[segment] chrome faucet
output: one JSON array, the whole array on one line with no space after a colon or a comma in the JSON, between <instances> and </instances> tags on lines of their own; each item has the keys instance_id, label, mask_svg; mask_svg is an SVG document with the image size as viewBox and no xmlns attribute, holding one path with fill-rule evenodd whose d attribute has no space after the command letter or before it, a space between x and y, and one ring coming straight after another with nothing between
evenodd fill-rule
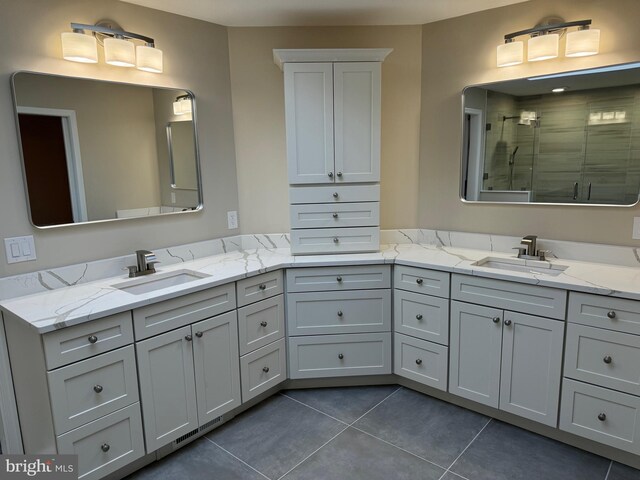
<instances>
[{"instance_id":1,"label":"chrome faucet","mask_svg":"<svg viewBox=\"0 0 640 480\"><path fill-rule=\"evenodd\" d=\"M537 236L533 235L528 235L522 238L521 243L526 246L526 256L537 256L537 249L536 251L537 244Z\"/></svg>"},{"instance_id":2,"label":"chrome faucet","mask_svg":"<svg viewBox=\"0 0 640 480\"><path fill-rule=\"evenodd\" d=\"M136 255L137 265L128 266L129 274L130 278L151 274L156 272L155 268L155 264L159 263L156 258L155 254L153 252L146 250L137 250Z\"/></svg>"},{"instance_id":3,"label":"chrome faucet","mask_svg":"<svg viewBox=\"0 0 640 480\"><path fill-rule=\"evenodd\" d=\"M537 250L537 236L533 235L528 235L523 237L521 241L521 246L514 247L514 249L518 250L517 258L520 258L534 260L547 261L547 257L551 252L548 250Z\"/></svg>"}]
</instances>

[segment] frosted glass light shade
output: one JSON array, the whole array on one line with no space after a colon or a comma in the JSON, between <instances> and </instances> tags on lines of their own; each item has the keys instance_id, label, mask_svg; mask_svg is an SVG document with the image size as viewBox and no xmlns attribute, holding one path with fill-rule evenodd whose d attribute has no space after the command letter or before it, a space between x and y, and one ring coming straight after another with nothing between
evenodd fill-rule
<instances>
[{"instance_id":1,"label":"frosted glass light shade","mask_svg":"<svg viewBox=\"0 0 640 480\"><path fill-rule=\"evenodd\" d=\"M528 41L528 61L539 61L546 60L558 57L559 45L559 34L548 34L531 37Z\"/></svg>"},{"instance_id":2,"label":"frosted glass light shade","mask_svg":"<svg viewBox=\"0 0 640 480\"><path fill-rule=\"evenodd\" d=\"M567 34L565 55L568 57L578 57L598 54L599 50L600 36L600 29L585 29L583 30L574 31Z\"/></svg>"},{"instance_id":3,"label":"frosted glass light shade","mask_svg":"<svg viewBox=\"0 0 640 480\"><path fill-rule=\"evenodd\" d=\"M156 48L144 45L146 46L136 46L136 67L140 70L153 73L162 73L163 69L163 52Z\"/></svg>"},{"instance_id":4,"label":"frosted glass light shade","mask_svg":"<svg viewBox=\"0 0 640 480\"><path fill-rule=\"evenodd\" d=\"M179 115L190 114L192 111L191 104L191 100L188 98L182 98L173 102L173 109L174 115Z\"/></svg>"},{"instance_id":5,"label":"frosted glass light shade","mask_svg":"<svg viewBox=\"0 0 640 480\"><path fill-rule=\"evenodd\" d=\"M135 49L134 44L126 40L117 38L104 38L104 50L106 63L112 65L122 67L131 67L135 66Z\"/></svg>"},{"instance_id":6,"label":"frosted glass light shade","mask_svg":"<svg viewBox=\"0 0 640 480\"><path fill-rule=\"evenodd\" d=\"M96 37L82 33L70 32L64 32L61 34L63 58L70 61L85 63L97 63L98 61L97 44Z\"/></svg>"},{"instance_id":7,"label":"frosted glass light shade","mask_svg":"<svg viewBox=\"0 0 640 480\"><path fill-rule=\"evenodd\" d=\"M524 46L522 41L512 41L512 42L499 45L497 48L497 67L504 67L511 66L523 63L523 58Z\"/></svg>"}]
</instances>

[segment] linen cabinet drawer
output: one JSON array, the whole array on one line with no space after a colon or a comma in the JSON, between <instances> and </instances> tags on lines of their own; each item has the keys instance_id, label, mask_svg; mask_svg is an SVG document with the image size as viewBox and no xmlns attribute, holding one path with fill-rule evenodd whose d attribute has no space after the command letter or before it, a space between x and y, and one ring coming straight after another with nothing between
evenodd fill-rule
<instances>
[{"instance_id":1,"label":"linen cabinet drawer","mask_svg":"<svg viewBox=\"0 0 640 480\"><path fill-rule=\"evenodd\" d=\"M307 229L291 230L291 250L292 254L322 254L345 253L368 252L378 251L379 247L379 227L350 227L347 228Z\"/></svg>"},{"instance_id":2,"label":"linen cabinet drawer","mask_svg":"<svg viewBox=\"0 0 640 480\"><path fill-rule=\"evenodd\" d=\"M241 370L242 400L245 402L263 392L287 379L286 370L286 343L284 338L271 344L254 351L240 358Z\"/></svg>"},{"instance_id":3,"label":"linen cabinet drawer","mask_svg":"<svg viewBox=\"0 0 640 480\"><path fill-rule=\"evenodd\" d=\"M144 446L139 403L136 403L67 433L57 437L58 454L78 454L78 478L84 480L95 480L103 477L131 463L144 455Z\"/></svg>"},{"instance_id":4,"label":"linen cabinet drawer","mask_svg":"<svg viewBox=\"0 0 640 480\"><path fill-rule=\"evenodd\" d=\"M391 331L391 292L387 289L381 290L359 290L339 292L290 293L288 297L287 315L288 331L290 336L325 334L378 332Z\"/></svg>"},{"instance_id":5,"label":"linen cabinet drawer","mask_svg":"<svg viewBox=\"0 0 640 480\"><path fill-rule=\"evenodd\" d=\"M360 203L320 204L304 204L292 205L290 208L290 214L291 228L321 228L375 226L379 225L379 202L365 202Z\"/></svg>"},{"instance_id":6,"label":"linen cabinet drawer","mask_svg":"<svg viewBox=\"0 0 640 480\"><path fill-rule=\"evenodd\" d=\"M239 308L249 304L272 297L279 294L283 293L284 289L283 284L283 274L281 269L277 271L270 272L241 280L236 283L237 295L237 302Z\"/></svg>"},{"instance_id":7,"label":"linen cabinet drawer","mask_svg":"<svg viewBox=\"0 0 640 480\"><path fill-rule=\"evenodd\" d=\"M567 330L567 339L565 361L565 376L615 389L636 395L640 395L640 336L632 335L575 324L569 324Z\"/></svg>"},{"instance_id":8,"label":"linen cabinet drawer","mask_svg":"<svg viewBox=\"0 0 640 480\"><path fill-rule=\"evenodd\" d=\"M449 339L449 299L436 297L399 290L394 291L394 330L398 332L438 343L444 345L448 345Z\"/></svg>"},{"instance_id":9,"label":"linen cabinet drawer","mask_svg":"<svg viewBox=\"0 0 640 480\"><path fill-rule=\"evenodd\" d=\"M379 201L380 195L380 189L379 185L328 185L326 186L304 187L291 187L289 191L289 199L291 204L323 203L360 202L375 202Z\"/></svg>"},{"instance_id":10,"label":"linen cabinet drawer","mask_svg":"<svg viewBox=\"0 0 640 480\"><path fill-rule=\"evenodd\" d=\"M640 454L640 398L630 395L575 381L565 378L563 385L562 404L560 418L560 429L617 448L636 454Z\"/></svg>"},{"instance_id":11,"label":"linen cabinet drawer","mask_svg":"<svg viewBox=\"0 0 640 480\"><path fill-rule=\"evenodd\" d=\"M289 338L289 375L291 379L347 376L356 375L368 375L387 374L391 373L391 333L365 333L363 334L332 335Z\"/></svg>"},{"instance_id":12,"label":"linen cabinet drawer","mask_svg":"<svg viewBox=\"0 0 640 480\"><path fill-rule=\"evenodd\" d=\"M49 370L127 345L134 341L131 312L127 311L118 314L47 333L43 337L44 350L47 366Z\"/></svg>"},{"instance_id":13,"label":"linen cabinet drawer","mask_svg":"<svg viewBox=\"0 0 640 480\"><path fill-rule=\"evenodd\" d=\"M265 346L274 341L284 337L285 325L285 309L283 296L282 294L275 297L238 309L238 323L240 355L246 354L258 348Z\"/></svg>"},{"instance_id":14,"label":"linen cabinet drawer","mask_svg":"<svg viewBox=\"0 0 640 480\"><path fill-rule=\"evenodd\" d=\"M467 275L453 274L451 278L451 299L493 307L534 315L564 320L567 295L566 291L547 287L522 284L514 282L469 276Z\"/></svg>"},{"instance_id":15,"label":"linen cabinet drawer","mask_svg":"<svg viewBox=\"0 0 640 480\"><path fill-rule=\"evenodd\" d=\"M326 267L298 268L288 269L286 274L287 292L301 292L347 290L390 288L390 267L385 265L367 265L364 266Z\"/></svg>"},{"instance_id":16,"label":"linen cabinet drawer","mask_svg":"<svg viewBox=\"0 0 640 480\"><path fill-rule=\"evenodd\" d=\"M134 346L130 346L107 353L47 373L50 392L51 406L56 434L61 434L136 402L139 400Z\"/></svg>"},{"instance_id":17,"label":"linen cabinet drawer","mask_svg":"<svg viewBox=\"0 0 640 480\"><path fill-rule=\"evenodd\" d=\"M449 298L450 282L450 274L447 272L443 272L413 267L399 265L394 267L394 288L446 298Z\"/></svg>"},{"instance_id":18,"label":"linen cabinet drawer","mask_svg":"<svg viewBox=\"0 0 640 480\"><path fill-rule=\"evenodd\" d=\"M443 391L447 391L448 361L448 347L400 334L394 334L394 373L398 375L438 389Z\"/></svg>"},{"instance_id":19,"label":"linen cabinet drawer","mask_svg":"<svg viewBox=\"0 0 640 480\"><path fill-rule=\"evenodd\" d=\"M134 329L136 340L140 340L229 311L236 308L235 284L225 285L186 295L133 310Z\"/></svg>"},{"instance_id":20,"label":"linen cabinet drawer","mask_svg":"<svg viewBox=\"0 0 640 480\"><path fill-rule=\"evenodd\" d=\"M632 300L608 297L604 296L572 292L569 294L568 317L568 321L571 322L640 335L640 302Z\"/></svg>"}]
</instances>

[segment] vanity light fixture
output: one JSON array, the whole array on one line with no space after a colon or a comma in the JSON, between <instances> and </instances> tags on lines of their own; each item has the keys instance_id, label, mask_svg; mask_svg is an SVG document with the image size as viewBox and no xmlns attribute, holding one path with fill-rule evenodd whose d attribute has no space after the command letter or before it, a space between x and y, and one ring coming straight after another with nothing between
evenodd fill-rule
<instances>
[{"instance_id":1,"label":"vanity light fixture","mask_svg":"<svg viewBox=\"0 0 640 480\"><path fill-rule=\"evenodd\" d=\"M565 22L561 19L554 18L545 20L535 27L530 29L514 32L504 36L505 43L497 47L497 67L503 67L521 64L524 60L524 42L514 40L518 37L527 35L531 36L527 42L527 60L531 62L551 59L559 56L559 45L560 37L566 33L566 40L565 57L575 57L593 55L599 53L600 29L590 29L592 19L569 22ZM567 32L568 28L578 27L577 31Z\"/></svg>"},{"instance_id":2,"label":"vanity light fixture","mask_svg":"<svg viewBox=\"0 0 640 480\"><path fill-rule=\"evenodd\" d=\"M192 113L191 100L191 96L187 94L183 95L179 95L173 103L173 109L174 115L183 115Z\"/></svg>"},{"instance_id":3,"label":"vanity light fixture","mask_svg":"<svg viewBox=\"0 0 640 480\"><path fill-rule=\"evenodd\" d=\"M61 34L63 54L63 58L70 61L85 63L98 63L97 43L104 46L105 63L119 67L135 67L143 71L154 73L163 73L163 56L162 51L156 48L154 39L143 35L125 31L118 25L112 21L104 20L94 25L75 23L71 23L72 32L65 32ZM133 40L141 41L144 45L134 45ZM93 32L89 34L84 32Z\"/></svg>"}]
</instances>

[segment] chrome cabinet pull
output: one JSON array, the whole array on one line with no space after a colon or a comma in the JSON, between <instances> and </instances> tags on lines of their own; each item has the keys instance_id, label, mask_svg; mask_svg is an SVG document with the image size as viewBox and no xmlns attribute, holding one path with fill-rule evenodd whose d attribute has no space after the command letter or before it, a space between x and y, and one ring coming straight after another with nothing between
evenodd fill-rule
<instances>
[{"instance_id":1,"label":"chrome cabinet pull","mask_svg":"<svg viewBox=\"0 0 640 480\"><path fill-rule=\"evenodd\" d=\"M508 319L506 319L505 321L504 319L504 323L506 326L510 326L512 325L512 321Z\"/></svg>"},{"instance_id":2,"label":"chrome cabinet pull","mask_svg":"<svg viewBox=\"0 0 640 480\"><path fill-rule=\"evenodd\" d=\"M100 385L98 384L94 386L93 389L96 393L101 393L103 391L103 387Z\"/></svg>"},{"instance_id":3,"label":"chrome cabinet pull","mask_svg":"<svg viewBox=\"0 0 640 480\"><path fill-rule=\"evenodd\" d=\"M592 188L592 184L593 183L589 182L588 187L588 191L587 200L590 200Z\"/></svg>"},{"instance_id":4,"label":"chrome cabinet pull","mask_svg":"<svg viewBox=\"0 0 640 480\"><path fill-rule=\"evenodd\" d=\"M422 364L422 360L420 359L416 359L415 362L417 365L421 365Z\"/></svg>"},{"instance_id":5,"label":"chrome cabinet pull","mask_svg":"<svg viewBox=\"0 0 640 480\"><path fill-rule=\"evenodd\" d=\"M423 319L423 315L421 314L417 314L416 317L417 320L421 320Z\"/></svg>"},{"instance_id":6,"label":"chrome cabinet pull","mask_svg":"<svg viewBox=\"0 0 640 480\"><path fill-rule=\"evenodd\" d=\"M579 186L578 182L575 182L573 188L573 200L576 200L578 196L578 186Z\"/></svg>"},{"instance_id":7,"label":"chrome cabinet pull","mask_svg":"<svg viewBox=\"0 0 640 480\"><path fill-rule=\"evenodd\" d=\"M260 284L259 287L260 290L264 291L266 289L266 285L264 284Z\"/></svg>"},{"instance_id":8,"label":"chrome cabinet pull","mask_svg":"<svg viewBox=\"0 0 640 480\"><path fill-rule=\"evenodd\" d=\"M88 338L89 343L93 344L97 343L98 339L99 338L95 335L90 335Z\"/></svg>"},{"instance_id":9,"label":"chrome cabinet pull","mask_svg":"<svg viewBox=\"0 0 640 480\"><path fill-rule=\"evenodd\" d=\"M422 278L418 278L417 280L416 278L416 282L418 285L422 285L423 284L423 280Z\"/></svg>"},{"instance_id":10,"label":"chrome cabinet pull","mask_svg":"<svg viewBox=\"0 0 640 480\"><path fill-rule=\"evenodd\" d=\"M338 358L342 360L344 357L344 356L341 352L339 355L338 353Z\"/></svg>"},{"instance_id":11,"label":"chrome cabinet pull","mask_svg":"<svg viewBox=\"0 0 640 480\"><path fill-rule=\"evenodd\" d=\"M500 322L501 318L499 317L493 317L492 319L493 323L497 323L496 324Z\"/></svg>"},{"instance_id":12,"label":"chrome cabinet pull","mask_svg":"<svg viewBox=\"0 0 640 480\"><path fill-rule=\"evenodd\" d=\"M603 358L603 362L606 364L611 364L612 362L612 357L608 355L607 355Z\"/></svg>"},{"instance_id":13,"label":"chrome cabinet pull","mask_svg":"<svg viewBox=\"0 0 640 480\"><path fill-rule=\"evenodd\" d=\"M184 338L185 340L190 342L191 340L192 342L192 337L189 333L189 335L186 335Z\"/></svg>"},{"instance_id":14,"label":"chrome cabinet pull","mask_svg":"<svg viewBox=\"0 0 640 480\"><path fill-rule=\"evenodd\" d=\"M343 312L342 311L338 311L337 314L338 317L342 317L343 316Z\"/></svg>"},{"instance_id":15,"label":"chrome cabinet pull","mask_svg":"<svg viewBox=\"0 0 640 480\"><path fill-rule=\"evenodd\" d=\"M263 327L267 327L268 323L267 321L261 321L260 326Z\"/></svg>"},{"instance_id":16,"label":"chrome cabinet pull","mask_svg":"<svg viewBox=\"0 0 640 480\"><path fill-rule=\"evenodd\" d=\"M262 370L264 373L268 373L270 369L268 369L270 368L266 366L265 367L264 366Z\"/></svg>"},{"instance_id":17,"label":"chrome cabinet pull","mask_svg":"<svg viewBox=\"0 0 640 480\"><path fill-rule=\"evenodd\" d=\"M338 282L342 282L343 278L341 276L337 276L339 277L336 277L336 281Z\"/></svg>"},{"instance_id":18,"label":"chrome cabinet pull","mask_svg":"<svg viewBox=\"0 0 640 480\"><path fill-rule=\"evenodd\" d=\"M101 450L106 453L107 452L110 450L110 445L106 443L105 443L101 445Z\"/></svg>"},{"instance_id":19,"label":"chrome cabinet pull","mask_svg":"<svg viewBox=\"0 0 640 480\"><path fill-rule=\"evenodd\" d=\"M616 316L616 312L612 310L607 313L607 317L610 319L615 319L617 315Z\"/></svg>"},{"instance_id":20,"label":"chrome cabinet pull","mask_svg":"<svg viewBox=\"0 0 640 480\"><path fill-rule=\"evenodd\" d=\"M333 197L337 199L339 196L338 192L334 192L333 195Z\"/></svg>"},{"instance_id":21,"label":"chrome cabinet pull","mask_svg":"<svg viewBox=\"0 0 640 480\"><path fill-rule=\"evenodd\" d=\"M600 413L598 416L598 420L602 421L603 423L606 419L606 414L604 413Z\"/></svg>"},{"instance_id":22,"label":"chrome cabinet pull","mask_svg":"<svg viewBox=\"0 0 640 480\"><path fill-rule=\"evenodd\" d=\"M337 244L338 242L339 244L339 239L338 237L334 237L333 240L333 242Z\"/></svg>"},{"instance_id":23,"label":"chrome cabinet pull","mask_svg":"<svg viewBox=\"0 0 640 480\"><path fill-rule=\"evenodd\" d=\"M328 176L329 178L333 178L334 175L333 172L328 172Z\"/></svg>"},{"instance_id":24,"label":"chrome cabinet pull","mask_svg":"<svg viewBox=\"0 0 640 480\"><path fill-rule=\"evenodd\" d=\"M343 173L342 175L342 172L337 172L337 177L342 177Z\"/></svg>"},{"instance_id":25,"label":"chrome cabinet pull","mask_svg":"<svg viewBox=\"0 0 640 480\"><path fill-rule=\"evenodd\" d=\"M201 338L203 336L203 332L198 331L198 332L195 333L196 337Z\"/></svg>"},{"instance_id":26,"label":"chrome cabinet pull","mask_svg":"<svg viewBox=\"0 0 640 480\"><path fill-rule=\"evenodd\" d=\"M334 219L337 219L338 217L338 213L334 212L332 215Z\"/></svg>"}]
</instances>

